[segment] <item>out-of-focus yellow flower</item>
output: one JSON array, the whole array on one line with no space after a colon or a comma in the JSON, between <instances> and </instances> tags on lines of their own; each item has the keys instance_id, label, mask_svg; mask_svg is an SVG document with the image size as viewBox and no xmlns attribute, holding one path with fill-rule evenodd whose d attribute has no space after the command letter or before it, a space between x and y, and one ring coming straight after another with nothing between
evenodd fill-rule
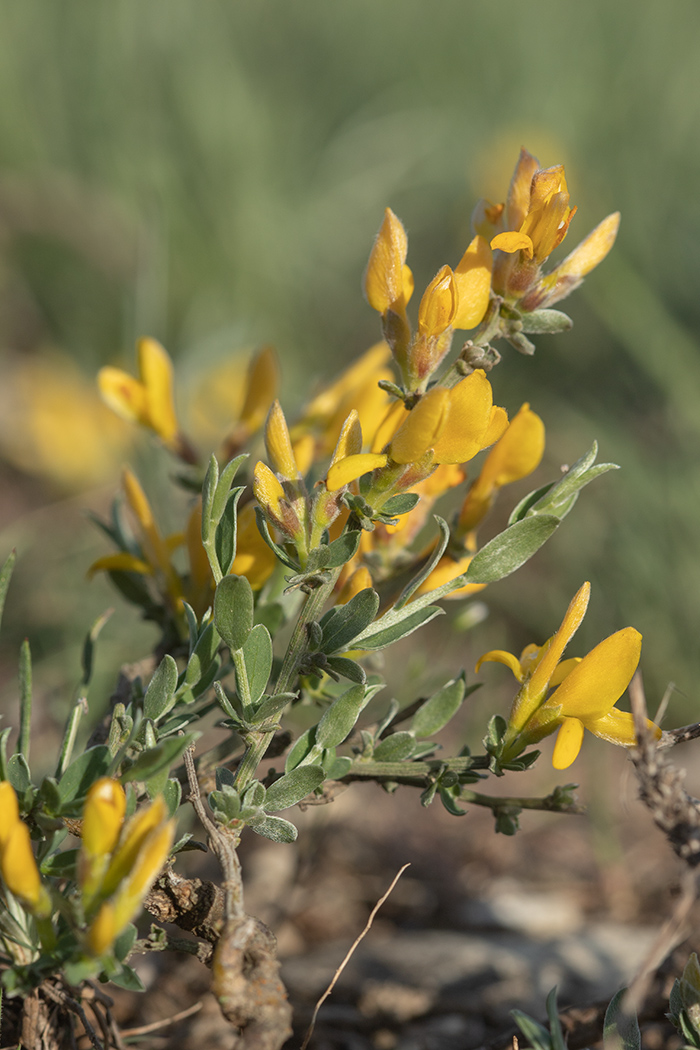
<instances>
[{"instance_id":1,"label":"out-of-focus yellow flower","mask_svg":"<svg viewBox=\"0 0 700 1050\"><path fill-rule=\"evenodd\" d=\"M12 894L31 912L41 919L47 917L51 911L51 902L47 891L43 885L33 852L29 830L25 823L20 819L17 797L13 787L6 780L0 783L0 873L5 884Z\"/></svg>"},{"instance_id":2,"label":"out-of-focus yellow flower","mask_svg":"<svg viewBox=\"0 0 700 1050\"><path fill-rule=\"evenodd\" d=\"M254 504L250 501L239 510L237 528L237 553L230 570L232 574L246 576L253 590L262 588L274 571L277 564L276 556L262 537L257 526Z\"/></svg>"},{"instance_id":3,"label":"out-of-focus yellow flower","mask_svg":"<svg viewBox=\"0 0 700 1050\"><path fill-rule=\"evenodd\" d=\"M122 461L132 438L131 429L108 409L95 390L93 379L85 377L71 358L55 350L6 360L3 366L3 382L0 391L0 452L12 465L29 474L46 478L65 492L79 491L112 478Z\"/></svg>"},{"instance_id":4,"label":"out-of-focus yellow flower","mask_svg":"<svg viewBox=\"0 0 700 1050\"><path fill-rule=\"evenodd\" d=\"M581 659L562 661L564 649L583 619L590 595L590 584L585 583L574 597L556 634L543 646L527 646L519 660L512 654L499 650L484 653L477 664L477 671L486 660L503 663L511 669L521 685L510 712L502 759L506 761L521 753L523 749L558 730L552 763L557 770L567 768L579 754L585 728L606 741L628 747L636 744L633 715L617 710L615 704L627 687L637 667L641 651L641 635L634 628L628 627L608 637ZM654 723L647 721L648 728L659 738L662 732ZM547 697L548 690L554 686L558 687Z\"/></svg>"},{"instance_id":5,"label":"out-of-focus yellow flower","mask_svg":"<svg viewBox=\"0 0 700 1050\"><path fill-rule=\"evenodd\" d=\"M276 355L271 346L265 346L251 357L247 373L243 401L238 420L231 432L224 442L224 460L230 460L262 426L278 391L279 385L279 367Z\"/></svg>"},{"instance_id":6,"label":"out-of-focus yellow flower","mask_svg":"<svg viewBox=\"0 0 700 1050\"><path fill-rule=\"evenodd\" d=\"M472 486L461 508L458 523L458 535L465 535L475 529L491 508L498 490L506 485L526 477L536 469L540 462L544 451L545 435L543 422L525 403L509 424L504 434L489 452L484 462L479 475Z\"/></svg>"},{"instance_id":7,"label":"out-of-focus yellow flower","mask_svg":"<svg viewBox=\"0 0 700 1050\"><path fill-rule=\"evenodd\" d=\"M121 784L108 777L103 777L94 783L88 792L83 813L82 836L79 866L79 880L84 899L90 901L98 890L112 853L116 847L122 828L126 807L126 796Z\"/></svg>"},{"instance_id":8,"label":"out-of-focus yellow flower","mask_svg":"<svg viewBox=\"0 0 700 1050\"><path fill-rule=\"evenodd\" d=\"M423 582L415 593L414 597L427 593L453 580L467 571L473 555L469 554L457 559L445 553L427 578ZM467 584L453 591L445 597L451 599L459 599L470 596L484 589L487 584Z\"/></svg>"},{"instance_id":9,"label":"out-of-focus yellow flower","mask_svg":"<svg viewBox=\"0 0 700 1050\"><path fill-rule=\"evenodd\" d=\"M151 804L131 818L121 829L119 841L111 855L107 869L97 889L86 901L87 908L96 899L102 902L87 932L86 943L89 951L95 955L101 955L108 951L115 939L138 912L144 898L154 883L167 859L174 838L175 822L167 819L167 810L162 796L158 796ZM89 809L97 804L99 792L86 803L86 817L90 816Z\"/></svg>"},{"instance_id":10,"label":"out-of-focus yellow flower","mask_svg":"<svg viewBox=\"0 0 700 1050\"><path fill-rule=\"evenodd\" d=\"M174 550L184 542L183 534L176 534L167 538L162 537L155 521L151 507L137 477L126 467L123 472L122 483L127 503L133 514L137 527L139 543L144 557L140 558L128 552L121 552L103 557L94 562L88 571L89 577L100 571L118 571L133 572L153 576L164 595L168 597L176 611L182 607L183 593L182 583L171 562L171 556Z\"/></svg>"},{"instance_id":11,"label":"out-of-focus yellow flower","mask_svg":"<svg viewBox=\"0 0 700 1050\"><path fill-rule=\"evenodd\" d=\"M167 447L178 454L182 454L182 443L179 439L179 428L174 406L173 389L173 371L171 359L160 343L151 338L142 338L137 342L138 379L118 368L108 366L101 369L98 374L98 386L104 401L121 417L149 428L160 438Z\"/></svg>"},{"instance_id":12,"label":"out-of-focus yellow flower","mask_svg":"<svg viewBox=\"0 0 700 1050\"><path fill-rule=\"evenodd\" d=\"M339 592L336 601L337 605L347 604L353 597L361 591L373 586L372 578L368 569L364 566L358 566L348 577Z\"/></svg>"}]
</instances>

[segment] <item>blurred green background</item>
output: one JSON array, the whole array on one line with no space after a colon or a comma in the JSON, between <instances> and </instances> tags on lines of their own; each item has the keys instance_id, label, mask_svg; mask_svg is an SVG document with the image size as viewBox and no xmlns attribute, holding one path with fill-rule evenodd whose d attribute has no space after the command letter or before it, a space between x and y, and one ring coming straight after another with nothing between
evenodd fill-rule
<instances>
[{"instance_id":1,"label":"blurred green background","mask_svg":"<svg viewBox=\"0 0 700 1050\"><path fill-rule=\"evenodd\" d=\"M700 379L698 268L700 236L700 9L695 0L566 3L561 0L435 0L242 0L221 4L174 0L93 4L65 0L0 4L0 485L0 555L17 544L21 562L6 609L2 646L5 706L12 713L16 650L28 633L37 659L36 676L52 713L36 717L61 719L77 676L81 636L108 603L118 606L99 648L97 693L108 691L119 663L145 655L153 636L134 621L103 580L84 583L85 569L107 546L85 519L83 508L104 508L117 483L117 464L129 457L145 475L164 527L177 525L165 499L171 463L145 439L129 452L121 429L99 422L109 448L104 457L81 425L80 393L104 362L133 367L134 339L146 333L161 339L177 361L180 389L210 363L264 342L275 344L283 361L286 409L291 417L317 378L331 376L379 337L378 320L361 295L361 275L385 205L390 204L409 230L409 260L420 289L444 262L456 263L468 241L471 209L479 196L502 200L521 144L547 165L565 162L573 202L579 205L567 251L610 211L621 209L623 226L614 252L567 304L576 328L561 337L540 337L533 360L508 349L493 378L497 401L513 412L527 399L548 425L547 460L534 480L541 484L599 440L602 457L623 467L588 489L558 535L518 576L484 593L492 615L467 638L454 634L455 657L469 666L480 651L544 640L558 624L567 602L585 578L593 582L593 602L575 649L582 654L606 634L631 622L645 635L643 665L652 712L669 679L678 685L673 721L695 719L694 683L700 674L700 562L698 558ZM64 389L68 357L79 370Z\"/></svg>"}]
</instances>

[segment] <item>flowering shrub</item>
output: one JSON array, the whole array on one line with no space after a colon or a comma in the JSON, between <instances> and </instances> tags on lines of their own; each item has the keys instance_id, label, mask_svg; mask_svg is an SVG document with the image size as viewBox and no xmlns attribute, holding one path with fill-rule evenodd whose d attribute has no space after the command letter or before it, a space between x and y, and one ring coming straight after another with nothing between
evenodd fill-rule
<instances>
[{"instance_id":1,"label":"flowering shrub","mask_svg":"<svg viewBox=\"0 0 700 1050\"><path fill-rule=\"evenodd\" d=\"M625 748L637 745L634 718L614 706L636 673L642 636L625 626L580 659L562 657L589 604L590 585L584 582L549 641L528 646L519 658L497 649L480 658L509 666L520 684L508 718L493 714L480 750L445 754L435 739L477 686L460 668L445 674L445 683L429 698L373 701L386 687L371 658L443 615L443 599L463 600L517 571L553 535L585 487L614 465L596 463L596 444L558 478L537 488L514 506L503 532L489 533L489 513L504 488L536 471L544 452L545 425L526 401L512 417L497 403L490 377L501 356L494 344L504 340L522 354L535 352L529 336L565 331L572 321L554 306L575 288L612 248L620 216L608 216L559 264L546 271L548 257L564 238L574 215L562 166L544 169L523 149L504 204L481 201L474 214L474 236L455 268L444 265L424 290L412 324L408 313L414 287L405 229L388 208L369 258L365 279L367 301L381 316L382 339L311 399L291 427L278 400L277 358L267 347L251 360L239 415L207 462L183 432L174 407L174 371L166 349L149 337L138 343L138 378L110 366L99 374L101 396L120 416L150 431L183 465L178 481L193 495L181 532L165 537L138 478L126 468L110 521L101 526L115 550L93 563L89 573L105 572L126 599L161 629L157 655L146 672L131 679L86 749L76 755L74 743L87 705L79 698L69 719L54 773L36 784L29 765L29 688L23 689L19 741L8 758L8 729L0 737L0 938L5 958L3 987L11 998L68 982L74 1009L76 989L94 976L138 988L129 952L163 946L169 938L157 928L139 942L134 921L143 905L163 918L163 893L169 892L168 921L184 924L190 903L171 867L191 836L173 840L184 786L223 870L218 913L196 929L223 1010L248 1046L278 1047L289 1033L289 1012L270 941L245 914L236 849L245 829L280 843L293 842L298 829L280 813L342 781L418 787L423 807L438 801L457 816L470 804L491 808L497 831L513 835L523 807L575 813L574 785L559 787L542 799L491 796L473 788L488 777L531 768L540 753L531 747L555 731L554 767L566 769L580 752L584 729ZM196 748L203 717L217 710L224 738L208 752ZM458 510L449 521L432 510L453 489L460 493ZM301 705L313 718L302 733L289 713ZM479 471L468 481L465 466L486 449ZM204 804L199 788L212 773L216 784ZM263 431L265 458L248 458ZM4 599L13 558L3 569L1 593ZM455 332L472 332L454 352ZM647 734L658 740L662 730L647 721ZM28 649L23 649L23 683L28 679Z\"/></svg>"}]
</instances>

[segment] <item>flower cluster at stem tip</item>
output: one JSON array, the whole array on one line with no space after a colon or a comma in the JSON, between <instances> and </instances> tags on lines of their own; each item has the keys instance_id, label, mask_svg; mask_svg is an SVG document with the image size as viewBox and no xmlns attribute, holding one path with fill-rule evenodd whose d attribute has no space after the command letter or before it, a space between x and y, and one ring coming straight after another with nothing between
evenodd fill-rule
<instances>
[{"instance_id":1,"label":"flower cluster at stem tip","mask_svg":"<svg viewBox=\"0 0 700 1050\"><path fill-rule=\"evenodd\" d=\"M415 281L407 264L408 238L402 222L388 207L370 254L364 280L366 300L380 314L383 338L327 386L316 392L290 427L278 399L279 377L275 354L267 347L251 358L239 413L221 442L226 461L263 436L266 456L257 460L238 496L234 556L223 572L245 577L255 593L279 585L280 555L304 586L324 563L318 552L349 531L360 535L356 547L334 577L332 599L337 606L373 587L389 607L409 574L430 564L409 600L421 599L440 587L439 597L464 598L487 584L463 579L480 550L480 532L502 488L533 474L542 460L545 444L544 423L526 400L512 417L497 403L488 373L501 358L491 344L501 338L525 354L535 350L527 335L562 331L572 322L552 306L567 296L610 251L618 229L619 213L608 216L562 261L546 272L547 259L564 239L575 214L562 165L542 169L534 156L522 149L504 203L479 202L473 216L473 237L454 268L444 264L424 290L412 325L408 312ZM544 647L529 646L520 659L496 649L481 658L509 665L521 684L511 712L502 751L505 761L556 730L555 767L566 768L578 754L584 729L625 747L635 743L631 717L614 708L637 666L642 638L631 627L612 635L579 662L559 660L588 603L588 584L576 596L559 631ZM200 501L195 501L184 532L163 537L140 483L128 468L122 477L133 534L118 552L99 559L90 570L140 577L183 636L185 603L201 618L211 605L215 590ZM101 370L98 383L104 399L118 414L151 430L168 450L195 468L200 458L179 423L175 407L172 365L165 349L152 338L138 343L138 378L112 366ZM465 483L444 544L421 538L434 503ZM457 331L472 333L457 355L448 360ZM475 476L467 478L467 464L486 451ZM175 552L185 546L188 568L176 568Z\"/></svg>"}]
</instances>

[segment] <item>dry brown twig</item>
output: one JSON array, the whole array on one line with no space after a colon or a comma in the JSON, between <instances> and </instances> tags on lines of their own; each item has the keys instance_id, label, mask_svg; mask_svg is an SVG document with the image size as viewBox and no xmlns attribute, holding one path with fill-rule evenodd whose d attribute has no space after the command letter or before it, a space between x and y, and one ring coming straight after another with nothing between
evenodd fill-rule
<instances>
[{"instance_id":1,"label":"dry brown twig","mask_svg":"<svg viewBox=\"0 0 700 1050\"><path fill-rule=\"evenodd\" d=\"M321 1006L329 996L343 971L361 942L370 930L377 912L388 898L403 873L411 864L405 863L394 877L388 888L372 909L364 928L355 940L337 969L328 987L315 1005L310 1024L300 1050L306 1050L314 1030L317 1017Z\"/></svg>"},{"instance_id":2,"label":"dry brown twig","mask_svg":"<svg viewBox=\"0 0 700 1050\"><path fill-rule=\"evenodd\" d=\"M647 727L647 708L641 676L637 673L630 684L629 690L638 746L630 753L640 787L640 797L649 810L655 823L665 834L675 852L688 866L682 881L682 891L671 916L664 924L630 985L623 1002L623 1009L631 1014L639 1012L648 994L655 971L669 954L686 937L688 917L698 895L698 866L700 862L700 803L683 789L684 771L676 769L662 752L662 748L698 736L693 725L670 734L657 745Z\"/></svg>"}]
</instances>

